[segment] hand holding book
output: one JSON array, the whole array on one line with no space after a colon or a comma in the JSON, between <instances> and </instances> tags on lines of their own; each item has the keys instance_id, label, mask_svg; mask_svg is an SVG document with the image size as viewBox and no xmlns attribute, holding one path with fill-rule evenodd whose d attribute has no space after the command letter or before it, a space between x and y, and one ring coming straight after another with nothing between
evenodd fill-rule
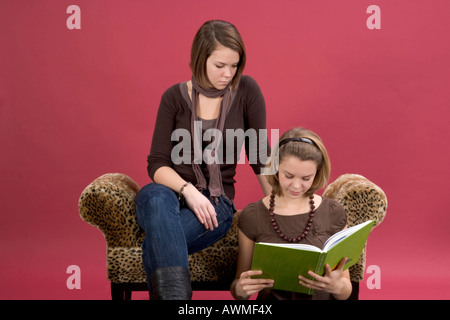
<instances>
[{"instance_id":1,"label":"hand holding book","mask_svg":"<svg viewBox=\"0 0 450 320\"><path fill-rule=\"evenodd\" d=\"M242 273L241 274L239 279L237 288L239 289L237 293L239 296L245 296L249 297L258 292L266 288L270 288L273 286L274 280L270 279L252 278L254 276L258 276L262 274L262 271L256 270L249 270Z\"/></svg>"},{"instance_id":2,"label":"hand holding book","mask_svg":"<svg viewBox=\"0 0 450 320\"><path fill-rule=\"evenodd\" d=\"M314 290L320 290L331 293L338 299L340 295L346 295L345 289L348 288L343 281L350 281L348 277L343 277L345 263L347 262L347 258L343 258L335 269L331 271L331 267L327 264L325 267L325 273L323 277L311 271L307 272L314 280L308 279L300 275L297 277L300 279L299 283L305 287ZM239 280L239 287L242 292L238 293L242 296L250 296L264 289L273 287L274 279L252 278L254 276L260 276L263 272L259 270L249 270L242 273Z\"/></svg>"},{"instance_id":3,"label":"hand holding book","mask_svg":"<svg viewBox=\"0 0 450 320\"><path fill-rule=\"evenodd\" d=\"M312 280L307 278L300 275L299 276L300 281L299 282L301 285L313 290L319 290L331 293L337 298L344 291L346 287L344 283L346 281L351 281L346 277L341 277L344 271L344 267L348 259L344 257L333 271L329 265L330 264L325 264L325 274L321 276L311 271L308 272L308 275L314 279Z\"/></svg>"},{"instance_id":4,"label":"hand holding book","mask_svg":"<svg viewBox=\"0 0 450 320\"><path fill-rule=\"evenodd\" d=\"M264 274L253 276L256 277L274 279L273 289L313 294L314 288L307 286L300 286L298 281L292 281L301 275L303 279L315 280L319 279L322 280L327 277L327 269L326 265L328 265L328 278L332 270L345 270L357 262L360 256L373 225L371 220L343 230L335 234L329 238L322 249L310 245L300 244L256 243L253 254L252 270L262 270ZM304 283L311 285L309 281Z\"/></svg>"}]
</instances>

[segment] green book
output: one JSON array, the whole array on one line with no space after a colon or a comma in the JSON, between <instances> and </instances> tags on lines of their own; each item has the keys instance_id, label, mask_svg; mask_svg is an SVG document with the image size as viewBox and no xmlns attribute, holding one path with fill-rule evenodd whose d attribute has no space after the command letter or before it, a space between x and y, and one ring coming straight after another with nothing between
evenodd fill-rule
<instances>
[{"instance_id":1,"label":"green book","mask_svg":"<svg viewBox=\"0 0 450 320\"><path fill-rule=\"evenodd\" d=\"M314 291L299 284L299 275L312 279L307 273L310 270L320 275L325 274L325 265L328 263L333 270L344 257L348 258L344 270L355 264L359 259L363 250L369 234L373 227L374 222L370 220L343 230L331 236L325 243L322 249L311 245L303 244L259 243L255 243L252 265L252 270L260 270L264 272L254 278L274 279L273 289L304 293L312 295Z\"/></svg>"}]
</instances>

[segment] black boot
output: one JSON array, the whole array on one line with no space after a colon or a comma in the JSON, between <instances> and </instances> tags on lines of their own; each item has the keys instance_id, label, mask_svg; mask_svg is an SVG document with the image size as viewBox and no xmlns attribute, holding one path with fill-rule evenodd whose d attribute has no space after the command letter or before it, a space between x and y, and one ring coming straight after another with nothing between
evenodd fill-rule
<instances>
[{"instance_id":1,"label":"black boot","mask_svg":"<svg viewBox=\"0 0 450 320\"><path fill-rule=\"evenodd\" d=\"M152 272L151 275L152 289L153 293L150 298L153 300L190 300L192 297L192 292L190 274L188 269L181 266L171 266L169 267L159 268Z\"/></svg>"}]
</instances>

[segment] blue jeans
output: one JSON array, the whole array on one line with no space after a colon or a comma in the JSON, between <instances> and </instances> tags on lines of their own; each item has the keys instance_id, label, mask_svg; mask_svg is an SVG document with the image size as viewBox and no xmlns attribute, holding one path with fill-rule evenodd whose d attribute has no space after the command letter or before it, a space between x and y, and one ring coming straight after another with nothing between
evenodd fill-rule
<instances>
[{"instance_id":1,"label":"blue jeans","mask_svg":"<svg viewBox=\"0 0 450 320\"><path fill-rule=\"evenodd\" d=\"M150 290L151 292L151 272L159 268L173 266L183 266L189 269L188 260L188 255L201 250L213 244L225 235L230 229L234 212L232 203L226 197L220 197L217 206L212 200L211 202L215 209L219 226L212 231L206 228L198 220L194 213L186 206L181 206L176 193L166 186L151 182L140 190L136 198L136 211L138 223L145 232L146 236L142 245L143 253L143 262L146 272ZM203 194L209 198L209 191L205 190Z\"/></svg>"}]
</instances>

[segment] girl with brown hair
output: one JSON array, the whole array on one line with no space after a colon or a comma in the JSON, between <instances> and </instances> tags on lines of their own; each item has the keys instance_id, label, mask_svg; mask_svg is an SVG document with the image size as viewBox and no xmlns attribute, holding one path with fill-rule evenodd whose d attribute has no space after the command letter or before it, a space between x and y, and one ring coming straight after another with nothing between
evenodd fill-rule
<instances>
[{"instance_id":1,"label":"girl with brown hair","mask_svg":"<svg viewBox=\"0 0 450 320\"><path fill-rule=\"evenodd\" d=\"M246 60L245 48L238 30L229 22L215 20L204 23L195 36L192 47L190 65L192 72L191 80L179 83L166 90L162 97L157 116L148 162L148 173L153 182L143 187L136 197L136 209L138 221L146 234L143 246L143 260L152 299L190 299L192 294L187 256L213 244L228 232L235 212L233 201L235 195L234 178L242 143L235 143L235 139L226 139L225 130L243 131L254 130L257 134L257 139L268 139L258 134L266 127L266 115L264 98L255 80L242 74ZM267 195L270 188L261 173L264 163L260 160L250 164ZM268 144L264 150L253 149L247 141L245 145L248 158L255 153L268 155L270 151ZM220 161L220 150L227 150L227 161ZM179 148L179 143L188 144L186 148ZM210 132L222 133L213 137ZM184 141L178 141L182 135Z\"/></svg>"},{"instance_id":2,"label":"girl with brown hair","mask_svg":"<svg viewBox=\"0 0 450 320\"><path fill-rule=\"evenodd\" d=\"M352 288L350 281L348 269L343 271L346 259L342 259L339 265L333 271L327 264L325 276L318 275L310 270L309 274L314 280L307 279L299 275L299 279L291 279L309 288L317 290L315 294L311 296L299 293L271 289L274 281L270 279L258 279L251 276L261 275L264 270L251 270L253 251L255 242L281 243L301 243L313 245L322 249L325 242L330 236L346 227L346 217L344 209L337 201L323 198L315 193L327 185L330 174L330 162L326 149L319 136L310 130L299 128L293 128L282 135L278 144L273 150L270 166L273 170L272 174L267 176L272 189L272 193L259 201L248 205L239 216L239 229L238 233L239 247L236 278L231 285L231 293L235 299L246 299L258 292L258 299L347 299L350 295Z\"/></svg>"}]
</instances>

